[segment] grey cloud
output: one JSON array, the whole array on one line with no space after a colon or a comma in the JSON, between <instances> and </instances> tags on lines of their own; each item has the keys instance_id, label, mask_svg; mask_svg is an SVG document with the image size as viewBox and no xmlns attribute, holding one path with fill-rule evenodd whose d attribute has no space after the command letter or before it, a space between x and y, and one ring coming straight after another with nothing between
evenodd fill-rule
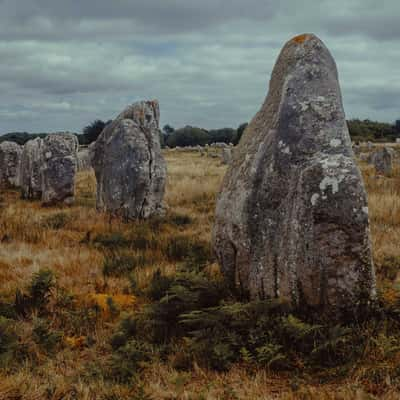
<instances>
[{"instance_id":1,"label":"grey cloud","mask_svg":"<svg viewBox=\"0 0 400 400\"><path fill-rule=\"evenodd\" d=\"M399 76L398 27L394 22L399 11L397 0L384 0L385 7L368 0L323 0L317 3L313 0L296 1L244 0L149 0L145 1L103 0L92 1L0 0L0 132L15 130L44 131L61 130L78 130L95 118L110 119L130 102L144 98L160 99L162 122L176 125L195 124L209 128L223 126L236 126L254 116L266 94L271 70L283 43L296 33L313 32L319 35L331 50L337 61L347 115L388 120L396 119L400 105L397 99Z\"/></svg>"}]
</instances>

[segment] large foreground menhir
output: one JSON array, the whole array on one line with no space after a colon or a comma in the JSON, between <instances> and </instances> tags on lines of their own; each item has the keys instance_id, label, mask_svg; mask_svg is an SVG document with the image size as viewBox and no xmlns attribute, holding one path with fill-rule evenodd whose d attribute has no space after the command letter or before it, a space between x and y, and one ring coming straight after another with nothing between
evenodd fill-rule
<instances>
[{"instance_id":1,"label":"large foreground menhir","mask_svg":"<svg viewBox=\"0 0 400 400\"><path fill-rule=\"evenodd\" d=\"M343 109L335 62L325 45L315 36L306 34L294 38L285 45L273 70L268 95L261 109L252 120L234 154L232 162L224 179L216 208L216 220L213 235L213 244L224 274L230 282L252 298L280 298L296 305L316 306L326 310L352 306L357 300L373 298L375 291L375 275L371 257L367 200L360 172L354 161Z\"/></svg>"}]
</instances>

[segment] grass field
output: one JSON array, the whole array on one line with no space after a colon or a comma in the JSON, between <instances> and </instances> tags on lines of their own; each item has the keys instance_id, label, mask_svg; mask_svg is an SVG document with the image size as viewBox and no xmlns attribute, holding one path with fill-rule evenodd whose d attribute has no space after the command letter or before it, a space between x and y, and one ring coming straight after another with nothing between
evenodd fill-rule
<instances>
[{"instance_id":1,"label":"grass field","mask_svg":"<svg viewBox=\"0 0 400 400\"><path fill-rule=\"evenodd\" d=\"M0 369L0 399L269 399L399 399L400 392L391 372L400 363L400 334L388 344L367 348L368 355L346 375L324 382L309 375L290 370L274 371L269 368L238 362L225 371L214 371L194 362L189 368L177 368L176 355L161 357L157 355L142 362L135 377L128 382L114 379L108 367L114 358L110 340L127 313L139 312L149 301L145 293L157 271L164 276L174 276L182 264L188 263L188 255L201 256L208 276L219 279L219 269L212 256L210 241L216 195L226 167L216 158L203 157L197 152L165 151L168 168L168 181L166 195L167 213L164 219L128 224L95 211L95 179L92 171L78 174L75 206L68 208L42 208L38 202L21 201L17 191L2 192L0 209L0 317ZM377 178L371 166L361 165L368 193L374 258L382 298L389 304L398 302L400 252L400 169L396 166L391 177ZM51 270L54 276L44 274L38 275L39 270ZM371 368L379 363L379 377ZM382 357L381 350L388 347L387 353ZM33 308L29 301L37 302Z\"/></svg>"}]
</instances>

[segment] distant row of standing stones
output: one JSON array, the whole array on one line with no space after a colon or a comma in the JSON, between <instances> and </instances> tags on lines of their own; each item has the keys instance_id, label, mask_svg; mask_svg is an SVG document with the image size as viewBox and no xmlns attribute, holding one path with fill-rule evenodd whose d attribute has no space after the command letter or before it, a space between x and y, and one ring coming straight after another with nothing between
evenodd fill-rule
<instances>
[{"instance_id":1,"label":"distant row of standing stones","mask_svg":"<svg viewBox=\"0 0 400 400\"><path fill-rule=\"evenodd\" d=\"M76 172L90 169L96 165L97 177L104 181L103 176L111 174L107 182L101 182L103 189L98 191L98 202L101 207L106 208L108 203L125 203L124 199L117 199L120 192L118 181L136 180L137 185L141 180L140 175L146 168L142 162L152 160L155 151L161 157L156 135L159 129L158 120L154 120L152 128L154 134L151 143L153 149L150 151L144 134L142 140L143 147L137 146L140 136L139 131L146 130L144 123L139 120L130 129L138 137L128 150L136 150L127 153L127 159L136 158L132 162L130 170L118 171L109 163L116 161L112 152L112 147L108 147L106 136L113 136L115 128L105 131L97 143L98 148L103 144L102 150L96 149L96 142L88 146L79 146L77 138L73 133L61 132L50 134L44 138L38 138L28 141L22 146L14 142L6 141L0 143L0 187L5 188L21 188L22 199L42 200L44 206L59 203L72 204L74 199L75 179ZM213 143L205 146L166 148L166 150L181 151L198 151L201 155L216 158L220 158L223 164L227 164L231 161L233 144L219 143ZM150 113L152 120L158 112L157 102L140 102L128 107L123 113L128 114L134 110L146 108L146 103L156 104L157 109L156 114ZM123 134L119 132L119 140L123 139ZM141 160L138 156L140 152L144 153ZM113 160L102 157L108 154ZM125 115L119 119L130 119ZM127 174L124 179L119 173ZM105 167L110 169L100 173ZM142 209L137 216L144 214ZM147 185L142 183L142 190ZM111 197L109 201L103 197ZM131 192L130 195L139 195ZM109 185L114 186L108 190ZM151 120L149 116L147 122Z\"/></svg>"},{"instance_id":2,"label":"distant row of standing stones","mask_svg":"<svg viewBox=\"0 0 400 400\"><path fill-rule=\"evenodd\" d=\"M231 287L252 299L276 298L297 305L317 307L323 311L352 307L362 301L374 299L376 292L375 268L372 259L367 196L360 171L353 155L374 163L378 174L390 174L395 153L388 147L377 147L372 155L363 152L364 147L373 150L372 143L352 148L343 108L335 61L323 43L313 34L304 34L291 39L283 48L273 70L266 100L245 131L238 146L232 151L232 146L221 144L206 148L195 148L203 155L211 154L220 146L228 167L217 198L212 243L223 274ZM21 148L14 144L4 142L0 147L0 166L3 180L20 187L24 198L39 198L46 204L72 201L75 171L79 168L93 167L96 175L98 209L129 219L144 219L164 212L163 201L167 174L166 165L160 146L159 106L157 101L142 101L129 106L104 129L94 144L79 156L77 139L71 134L55 134L28 142Z\"/></svg>"}]
</instances>

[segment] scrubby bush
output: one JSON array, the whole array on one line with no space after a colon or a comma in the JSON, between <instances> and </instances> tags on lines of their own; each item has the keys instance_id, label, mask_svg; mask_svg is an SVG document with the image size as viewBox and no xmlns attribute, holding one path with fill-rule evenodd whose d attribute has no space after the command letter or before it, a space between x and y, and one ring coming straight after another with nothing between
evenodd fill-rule
<instances>
[{"instance_id":1,"label":"scrubby bush","mask_svg":"<svg viewBox=\"0 0 400 400\"><path fill-rule=\"evenodd\" d=\"M103 265L103 274L106 276L120 276L131 273L135 268L140 267L145 265L147 261L144 255L139 254L135 256L122 254L122 255L111 254L111 255L106 256Z\"/></svg>"},{"instance_id":2,"label":"scrubby bush","mask_svg":"<svg viewBox=\"0 0 400 400\"><path fill-rule=\"evenodd\" d=\"M17 347L18 342L18 338L14 329L12 321L4 317L0 316L0 368L3 368L7 367L14 357L14 353Z\"/></svg>"},{"instance_id":3,"label":"scrubby bush","mask_svg":"<svg viewBox=\"0 0 400 400\"><path fill-rule=\"evenodd\" d=\"M42 220L42 226L52 229L57 230L64 228L71 218L69 214L64 212L58 212L47 217Z\"/></svg>"},{"instance_id":4,"label":"scrubby bush","mask_svg":"<svg viewBox=\"0 0 400 400\"><path fill-rule=\"evenodd\" d=\"M39 315L46 313L46 309L52 290L55 286L55 280L53 272L47 269L43 269L34 274L31 282L27 288L27 294L20 290L16 290L15 307L16 312L20 315L26 316L28 312L35 310L37 311Z\"/></svg>"},{"instance_id":5,"label":"scrubby bush","mask_svg":"<svg viewBox=\"0 0 400 400\"><path fill-rule=\"evenodd\" d=\"M234 363L240 362L250 366L260 365L275 370L296 370L300 373L313 373L332 378L346 373L364 358L372 356L366 350L372 351L373 359L379 362L395 362L400 344L400 302L386 306L378 301L367 306L361 303L355 306L352 312L342 316L341 323L322 317L316 310L296 309L276 300L255 301L239 303L220 281L212 279L203 272L181 272L175 276L164 276L157 270L145 294L152 302L139 313L124 319L113 339L113 348L124 347L132 339L148 342L152 346L156 345L163 357L178 350L179 355L173 356L174 364L179 368L189 368L194 360L200 365L218 370L226 370ZM398 374L393 364L389 375L400 382L400 369Z\"/></svg>"}]
</instances>

